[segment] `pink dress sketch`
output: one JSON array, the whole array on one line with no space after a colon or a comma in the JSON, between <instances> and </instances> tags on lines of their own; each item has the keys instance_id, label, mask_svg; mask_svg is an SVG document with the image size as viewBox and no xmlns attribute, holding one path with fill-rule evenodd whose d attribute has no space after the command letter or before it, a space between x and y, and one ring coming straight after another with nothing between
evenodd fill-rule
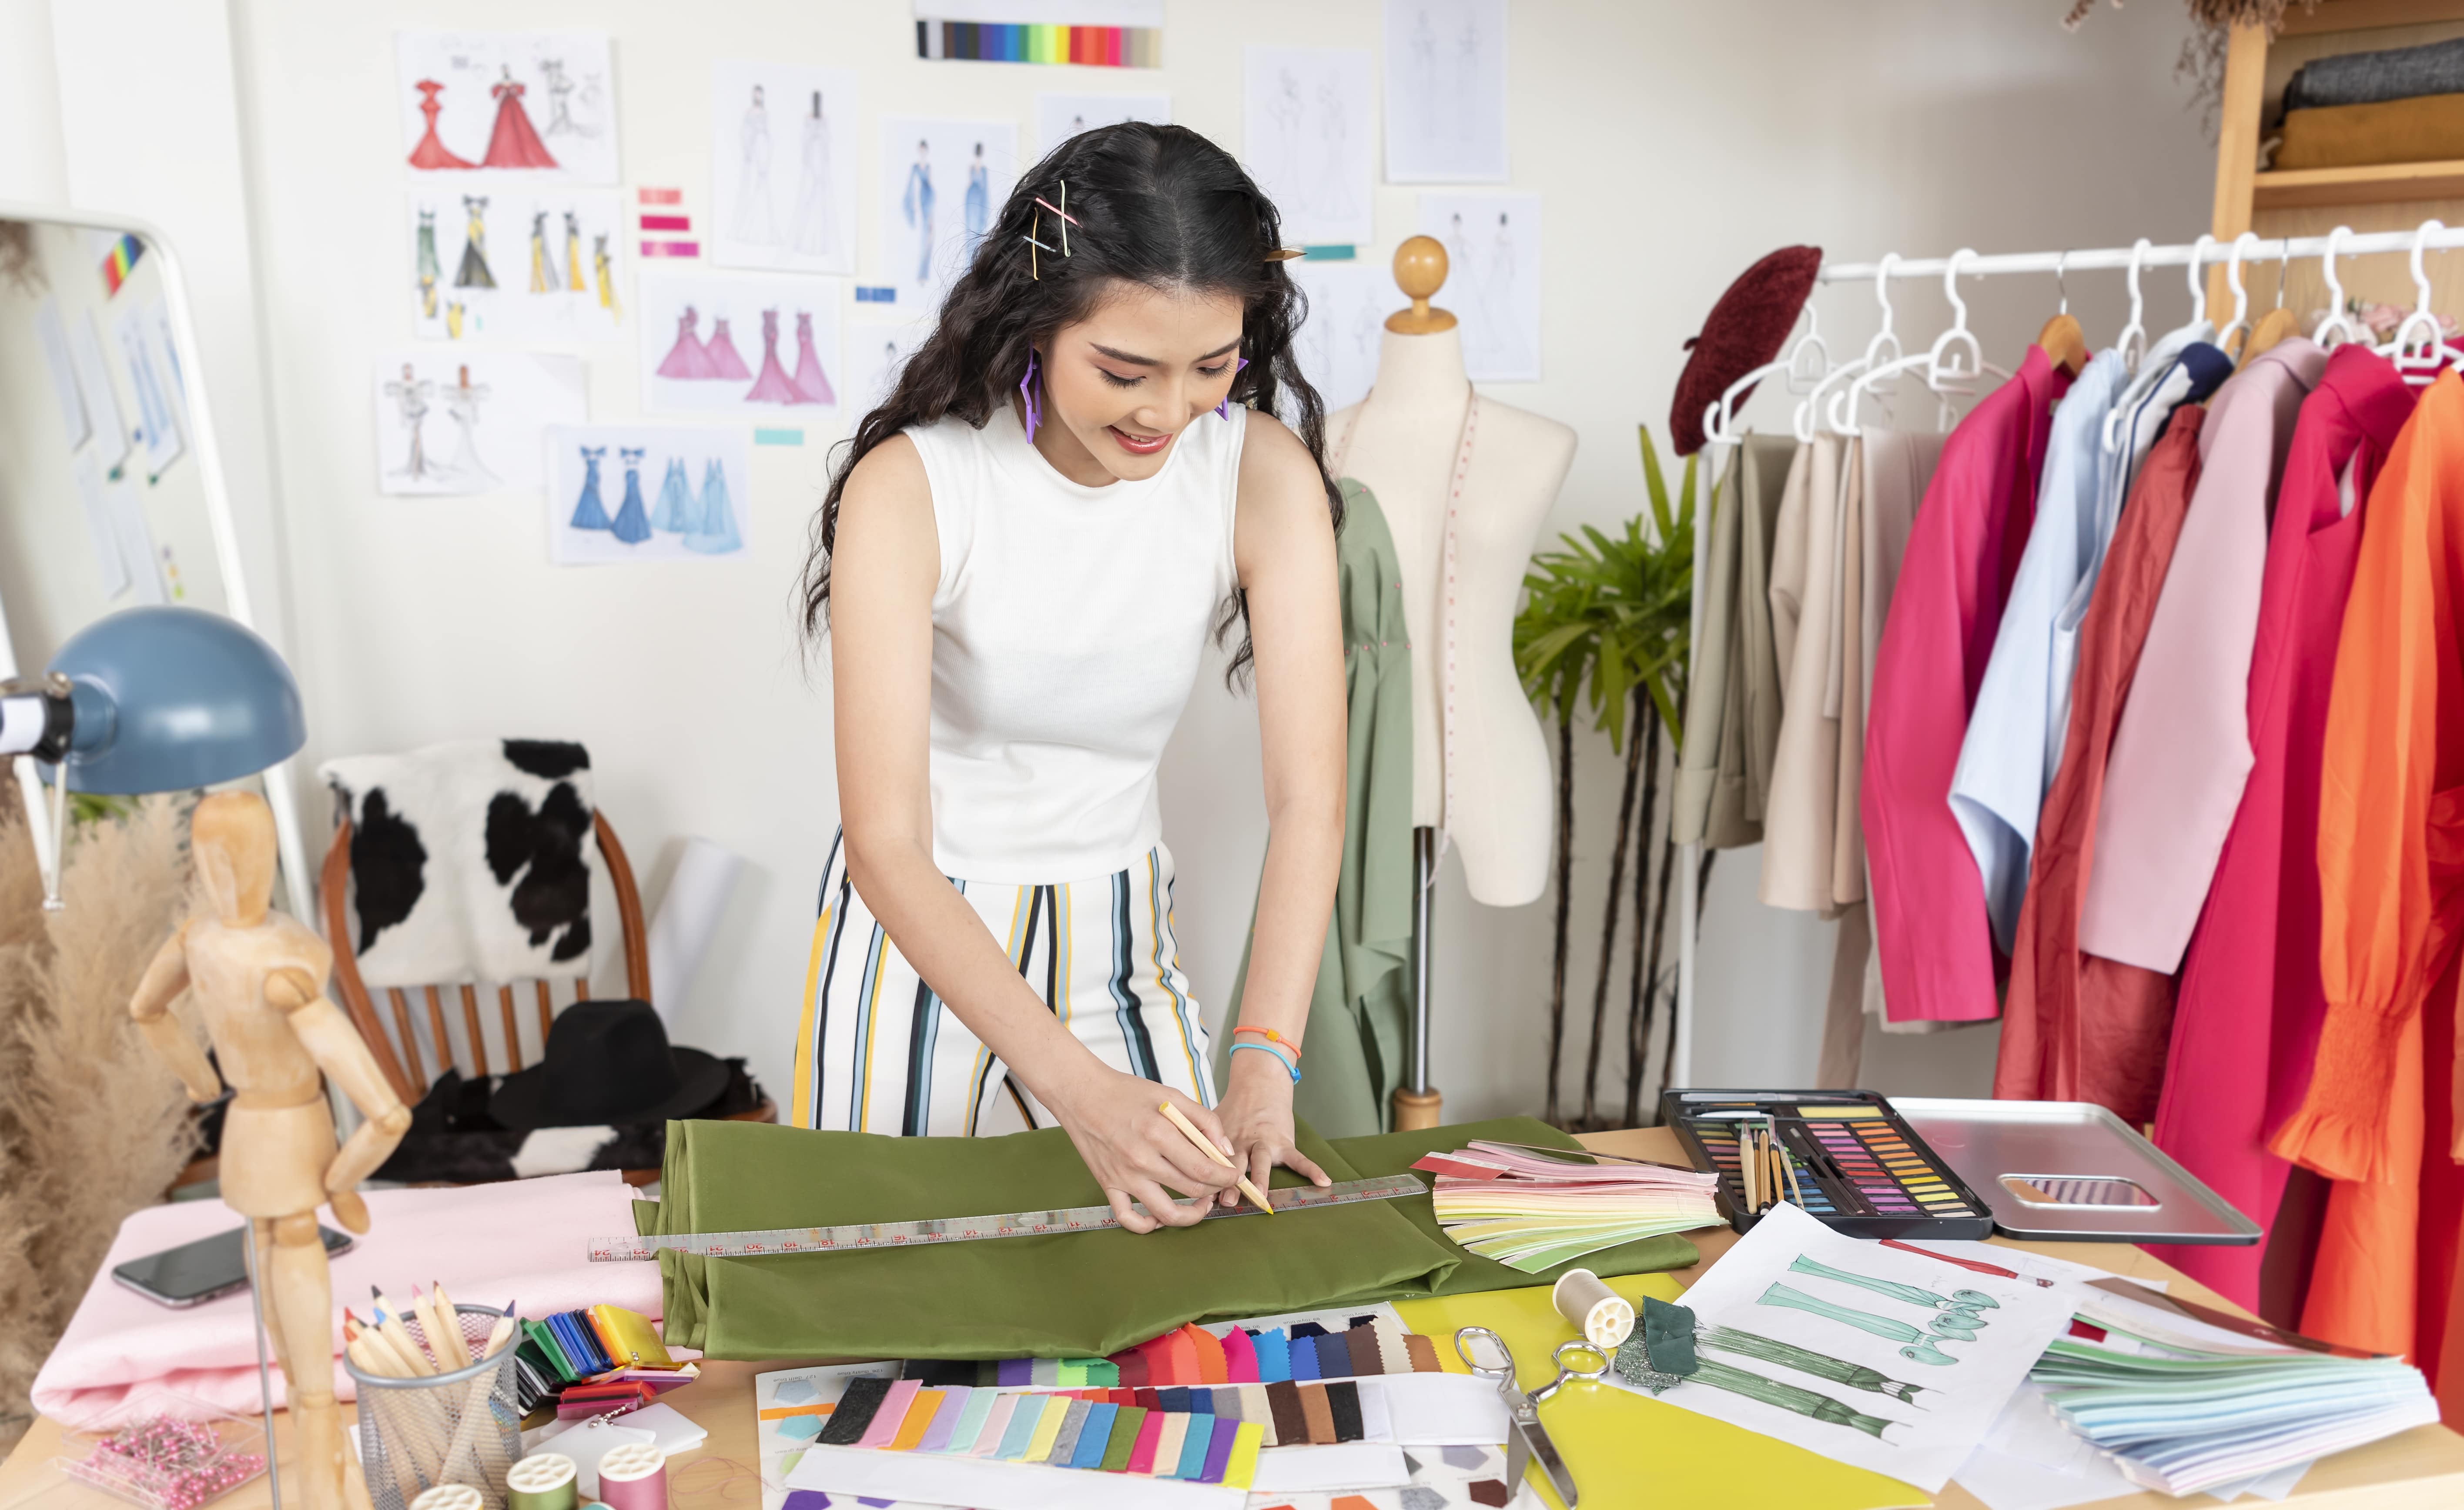
<instances>
[{"instance_id":1,"label":"pink dress sketch","mask_svg":"<svg viewBox=\"0 0 2464 1510\"><path fill-rule=\"evenodd\" d=\"M733 343L728 321L724 317L715 319L713 335L706 343L706 352L710 365L709 378L736 381L749 380L753 374Z\"/></svg>"},{"instance_id":2,"label":"pink dress sketch","mask_svg":"<svg viewBox=\"0 0 2464 1510\"><path fill-rule=\"evenodd\" d=\"M797 363L792 383L803 402L826 405L835 405L834 392L815 348L811 314L801 312L797 316Z\"/></svg>"},{"instance_id":3,"label":"pink dress sketch","mask_svg":"<svg viewBox=\"0 0 2464 1510\"><path fill-rule=\"evenodd\" d=\"M483 165L492 168L556 168L559 164L532 125L521 100L526 87L514 79L507 67L500 81L492 87L491 94L498 102L498 111Z\"/></svg>"},{"instance_id":4,"label":"pink dress sketch","mask_svg":"<svg viewBox=\"0 0 2464 1510\"><path fill-rule=\"evenodd\" d=\"M697 336L698 313L689 305L679 318L676 341L655 370L660 377L683 380L700 380L715 377L710 355Z\"/></svg>"},{"instance_id":5,"label":"pink dress sketch","mask_svg":"<svg viewBox=\"0 0 2464 1510\"><path fill-rule=\"evenodd\" d=\"M784 405L820 401L808 400L789 379L779 360L778 351L779 326L778 312L774 309L762 313L762 330L764 358L759 377L745 396L745 402L773 403Z\"/></svg>"},{"instance_id":6,"label":"pink dress sketch","mask_svg":"<svg viewBox=\"0 0 2464 1510\"><path fill-rule=\"evenodd\" d=\"M422 79L415 86L422 97L418 107L425 120L425 131L407 160L413 167L428 170L472 169L474 164L453 153L443 144L437 133L436 124L442 108L437 97L445 86L434 79Z\"/></svg>"}]
</instances>

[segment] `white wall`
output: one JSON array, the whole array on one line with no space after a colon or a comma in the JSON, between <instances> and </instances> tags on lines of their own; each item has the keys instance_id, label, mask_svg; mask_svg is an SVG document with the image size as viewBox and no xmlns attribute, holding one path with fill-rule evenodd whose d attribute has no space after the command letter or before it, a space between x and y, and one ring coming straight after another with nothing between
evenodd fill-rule
<instances>
[{"instance_id":1,"label":"white wall","mask_svg":"<svg viewBox=\"0 0 2464 1510\"><path fill-rule=\"evenodd\" d=\"M616 39L627 185L681 185L707 210L709 64L769 55L862 69L863 249L871 244L872 120L886 112L1015 116L1026 145L1039 89L1170 90L1177 120L1238 145L1240 45L1265 41L1375 47L1378 8L1367 0L1171 1L1163 74L915 61L905 0L743 0L723 6L493 0L334 5L317 0L232 0L232 50L249 217L209 253L159 204L118 206L165 222L193 264L253 251L282 509L277 541L312 729L307 759L484 733L569 734L592 745L604 800L657 895L680 835L705 834L752 859L720 947L678 1018L681 1037L784 1078L819 869L835 818L825 692L801 673L787 598L825 462L822 449L757 450L749 558L736 565L558 570L545 564L538 499L381 499L373 487L367 369L374 352L409 339L392 29L605 26ZM1515 0L1511 54L1514 186L1548 195L1546 383L1499 388L1498 397L1574 425L1583 444L1551 529L1619 518L1642 507L1633 424L1662 426L1684 339L1736 271L1779 243L1813 240L1840 256L2187 238L2203 225L2211 160L2169 71L2183 23L2177 7L2135 6L2066 37L2049 0L1735 0L1722 5ZM1441 975L1435 1077L1456 1117L1535 1107L1541 1075L1549 908L1475 908L1450 870L1438 897ZM1750 903L1751 852L1722 861L1705 930L1698 1078L1776 1084L1810 1073L1831 930ZM1167 761L1167 830L1179 859L1183 953L1205 1000L1219 1003L1236 959L1263 842L1251 709L1206 683ZM1616 792L1604 741L1589 737L1578 834L1576 981L1586 980ZM1990 1039L1969 1033L1878 1051L1871 1083L1982 1093ZM2011 358L2048 310L2049 289L1999 290L1977 302L1990 348ZM591 362L593 417L637 413L635 363L612 355ZM179 164L198 125L156 113L141 148ZM1379 256L1411 230L1413 191L1379 189ZM1868 297L1824 295L1825 330L1863 339ZM112 84L62 71L66 88L136 90L170 65L148 46L142 68ZM2080 278L2073 305L2107 333L2114 300ZM1902 301L1929 334L1943 305L1922 293Z\"/></svg>"}]
</instances>

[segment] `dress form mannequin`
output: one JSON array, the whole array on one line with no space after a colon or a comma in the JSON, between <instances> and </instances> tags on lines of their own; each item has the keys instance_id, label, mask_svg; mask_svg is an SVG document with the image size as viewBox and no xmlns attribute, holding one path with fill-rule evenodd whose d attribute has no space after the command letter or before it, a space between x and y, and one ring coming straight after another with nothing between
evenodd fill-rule
<instances>
[{"instance_id":1,"label":"dress form mannequin","mask_svg":"<svg viewBox=\"0 0 2464 1510\"><path fill-rule=\"evenodd\" d=\"M220 1096L224 1077L237 1093L229 1111L220 1154L225 1203L248 1218L271 1345L285 1377L307 1510L366 1508L367 1493L355 1473L346 1478L342 1435L332 1378L333 1308L327 1255L318 1233L316 1207L329 1204L339 1224L357 1235L368 1231L368 1212L355 1187L391 1153L411 1121L349 1021L322 993L332 955L322 940L295 920L269 910L275 839L269 808L253 793L226 792L204 799L192 817L191 850L214 915L192 918L164 943L140 982L130 1010L150 1042L200 1104ZM329 1075L367 1119L339 1149L322 1082ZM185 990L194 997L216 1053L222 1075L168 1008Z\"/></svg>"},{"instance_id":2,"label":"dress form mannequin","mask_svg":"<svg viewBox=\"0 0 2464 1510\"><path fill-rule=\"evenodd\" d=\"M1331 417L1328 427L1341 472L1368 486L1386 516L1397 552L1412 646L1415 826L1443 829L1459 850L1472 899L1488 906L1522 906L1541 897L1548 880L1552 789L1546 739L1513 667L1510 625L1535 537L1571 465L1576 435L1567 426L1483 398L1458 497L1466 405L1472 397L1454 316L1428 303L1447 275L1446 252L1435 239L1418 235L1406 241L1395 257L1396 280L1413 303L1387 319L1375 385L1363 402ZM1436 1125L1437 1099L1421 1073L1397 1098L1397 1127ZM1448 629L1445 541L1451 509L1454 536L1451 634Z\"/></svg>"}]
</instances>

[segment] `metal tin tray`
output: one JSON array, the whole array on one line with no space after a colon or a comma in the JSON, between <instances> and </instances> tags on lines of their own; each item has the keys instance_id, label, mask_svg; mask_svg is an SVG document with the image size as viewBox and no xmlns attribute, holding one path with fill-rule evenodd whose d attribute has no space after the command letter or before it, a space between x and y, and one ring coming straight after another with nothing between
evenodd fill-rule
<instances>
[{"instance_id":1,"label":"metal tin tray","mask_svg":"<svg viewBox=\"0 0 2464 1510\"><path fill-rule=\"evenodd\" d=\"M2005 1101L1894 1097L1892 1106L1990 1207L1998 1233L2018 1239L2233 1245L2255 1244L2263 1235L2258 1227L2105 1107L2090 1103Z\"/></svg>"}]
</instances>

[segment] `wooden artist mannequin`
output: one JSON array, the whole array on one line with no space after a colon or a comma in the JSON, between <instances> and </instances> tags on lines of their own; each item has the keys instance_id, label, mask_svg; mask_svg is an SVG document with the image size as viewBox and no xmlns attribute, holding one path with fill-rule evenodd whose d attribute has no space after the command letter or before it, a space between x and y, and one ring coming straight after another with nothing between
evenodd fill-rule
<instances>
[{"instance_id":1,"label":"wooden artist mannequin","mask_svg":"<svg viewBox=\"0 0 2464 1510\"><path fill-rule=\"evenodd\" d=\"M1344 452L1341 470L1372 490L1389 524L1401 568L1412 654L1414 741L1413 824L1443 827L1460 852L1471 898L1488 906L1523 906L1541 897L1548 879L1552 791L1547 742L1512 663L1511 629L1517 597L1535 538L1572 463L1576 434L1567 426L1484 398L1456 518L1456 617L1451 679L1441 636L1444 534L1470 389L1454 316L1428 303L1447 276L1446 253L1435 239L1418 235L1404 242L1394 260L1397 284L1414 302L1387 319L1375 385L1363 402L1330 418L1328 434ZM1453 708L1451 793L1444 762L1449 748L1443 719L1449 693Z\"/></svg>"},{"instance_id":2,"label":"wooden artist mannequin","mask_svg":"<svg viewBox=\"0 0 2464 1510\"><path fill-rule=\"evenodd\" d=\"M132 999L131 1012L151 1043L200 1104L221 1095L225 1078L236 1092L227 1115L220 1151L221 1192L226 1204L249 1218L268 1332L286 1383L308 1510L344 1510L343 1442L332 1376L333 1310L327 1256L319 1236L316 1208L329 1204L339 1224L356 1235L368 1231L368 1213L355 1187L388 1156L411 1121L345 1016L322 994L332 956L324 942L297 921L269 909L276 842L270 810L255 794L231 792L205 798L192 817L191 851L213 913L186 922L157 952ZM340 1151L322 1081L330 1076L366 1118ZM184 990L194 996L218 1059L222 1079L187 1029L167 1011Z\"/></svg>"}]
</instances>

